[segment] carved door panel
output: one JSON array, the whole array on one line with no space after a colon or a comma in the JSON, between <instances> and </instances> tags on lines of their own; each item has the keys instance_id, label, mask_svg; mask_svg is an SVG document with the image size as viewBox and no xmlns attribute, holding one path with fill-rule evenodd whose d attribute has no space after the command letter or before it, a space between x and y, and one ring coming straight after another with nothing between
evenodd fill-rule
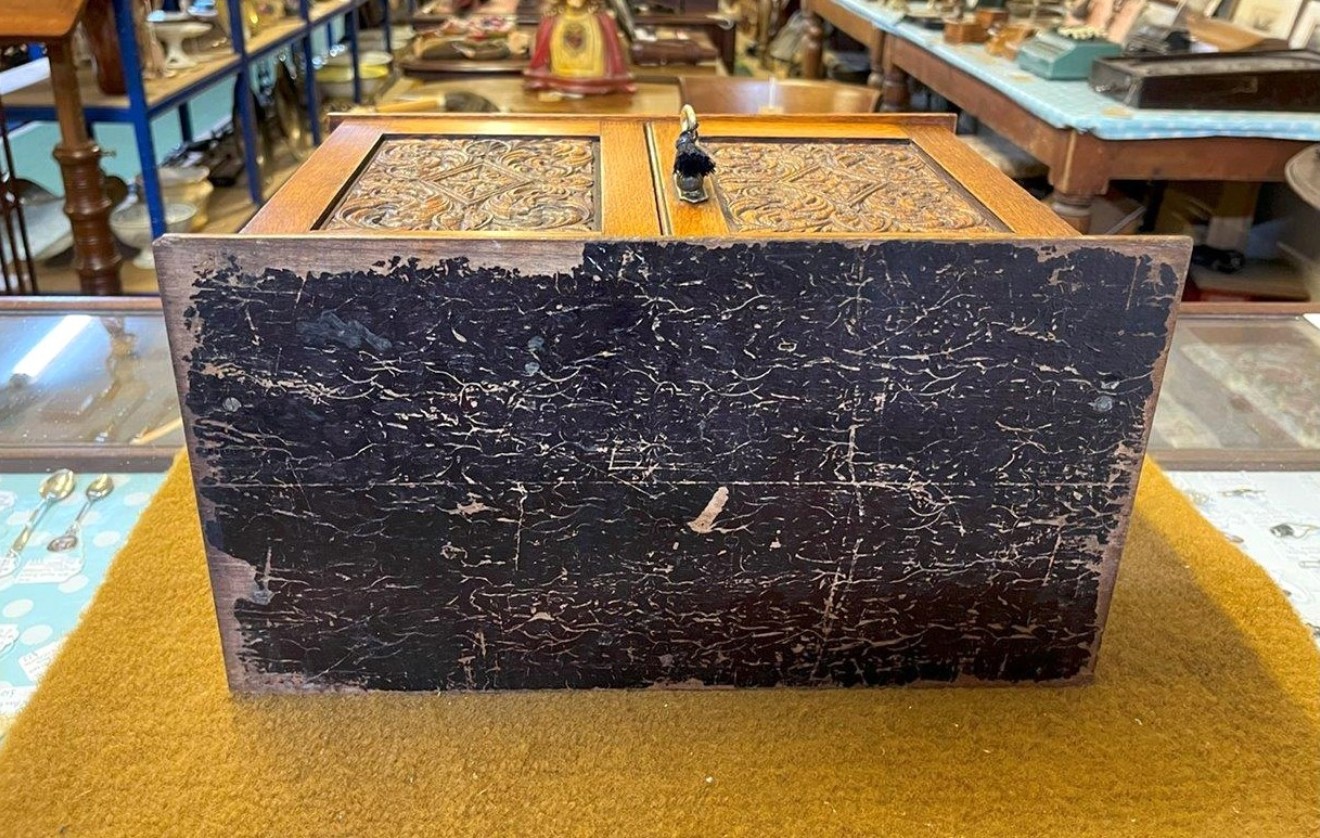
<instances>
[{"instance_id":1,"label":"carved door panel","mask_svg":"<svg viewBox=\"0 0 1320 838\"><path fill-rule=\"evenodd\" d=\"M718 166L708 187L712 200L698 206L681 202L669 176L677 127L659 120L648 126L655 168L660 172L662 229L677 236L856 236L860 237L925 236L992 237L1009 232L1067 234L1043 208L1038 213L1022 203L1020 194L985 174L985 166L942 125L870 125L822 123L810 136L792 123L714 117L701 122L701 137Z\"/></svg>"},{"instance_id":2,"label":"carved door panel","mask_svg":"<svg viewBox=\"0 0 1320 838\"><path fill-rule=\"evenodd\" d=\"M644 134L638 124L623 125L592 117L555 120L489 119L478 122L460 118L368 121L341 126L277 197L250 222L244 232L300 232L345 235L432 235L444 237L491 238L529 235L548 238L658 235L657 207L652 192L653 178Z\"/></svg>"},{"instance_id":3,"label":"carved door panel","mask_svg":"<svg viewBox=\"0 0 1320 838\"><path fill-rule=\"evenodd\" d=\"M597 232L601 229L598 170L599 142L597 137L501 137L391 137L383 139L317 229L329 231L357 230L444 231L493 231L497 230Z\"/></svg>"}]
</instances>

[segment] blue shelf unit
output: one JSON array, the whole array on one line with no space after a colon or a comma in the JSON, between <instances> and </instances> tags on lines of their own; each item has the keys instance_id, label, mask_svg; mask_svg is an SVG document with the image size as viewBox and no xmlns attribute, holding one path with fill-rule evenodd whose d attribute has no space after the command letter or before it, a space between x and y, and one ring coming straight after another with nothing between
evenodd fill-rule
<instances>
[{"instance_id":1,"label":"blue shelf unit","mask_svg":"<svg viewBox=\"0 0 1320 838\"><path fill-rule=\"evenodd\" d=\"M361 103L361 81L358 71L358 24L356 10L371 0L330 0L318 3L300 0L298 16L277 21L255 36L244 37L240 0L223 0L228 5L233 55L211 60L197 69L186 71L187 83L171 84L169 80L150 91L142 75L140 57L131 17L131 0L112 0L126 80L126 96L84 96L84 115L88 122L132 124L141 170L144 192L154 237L166 233L165 214L157 168L157 154L150 124L155 117L176 110L185 142L194 136L189 101L218 83L231 79L251 91L253 65L284 48L297 47L304 70L306 102L312 140L317 145L321 140L318 97L314 77L313 33L344 16L353 75L354 101ZM263 186L256 153L257 128L252 95L239 95L238 100L239 130L243 139L245 177L252 201L258 206L264 201ZM18 90L5 100L7 115L11 121L56 121L53 96L25 96ZM384 37L387 50L392 50L388 1L384 5Z\"/></svg>"}]
</instances>

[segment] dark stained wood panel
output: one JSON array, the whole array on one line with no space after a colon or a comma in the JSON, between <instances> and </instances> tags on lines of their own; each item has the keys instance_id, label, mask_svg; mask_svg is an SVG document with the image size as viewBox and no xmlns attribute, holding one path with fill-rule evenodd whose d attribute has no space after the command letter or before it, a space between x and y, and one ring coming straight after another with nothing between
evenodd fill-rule
<instances>
[{"instance_id":1,"label":"dark stained wood panel","mask_svg":"<svg viewBox=\"0 0 1320 838\"><path fill-rule=\"evenodd\" d=\"M337 238L295 243L257 238L167 237L157 249L231 685L240 690L466 689L572 687L843 685L968 681L1068 681L1090 672L1118 559L1187 252L1181 239L1102 239L963 241L507 242Z\"/></svg>"}]
</instances>

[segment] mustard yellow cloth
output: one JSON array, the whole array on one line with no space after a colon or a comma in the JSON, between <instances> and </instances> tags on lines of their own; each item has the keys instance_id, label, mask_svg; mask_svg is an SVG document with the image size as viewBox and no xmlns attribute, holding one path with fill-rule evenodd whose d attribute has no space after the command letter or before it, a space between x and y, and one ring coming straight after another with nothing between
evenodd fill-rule
<instances>
[{"instance_id":1,"label":"mustard yellow cloth","mask_svg":"<svg viewBox=\"0 0 1320 838\"><path fill-rule=\"evenodd\" d=\"M1210 529L1153 466L1146 469L1095 683L1091 686L801 691L615 692L235 698L227 692L189 479L177 466L114 565L89 612L0 750L0 835L475 835L1218 836L1320 836L1320 655L1278 589L1252 563Z\"/></svg>"}]
</instances>

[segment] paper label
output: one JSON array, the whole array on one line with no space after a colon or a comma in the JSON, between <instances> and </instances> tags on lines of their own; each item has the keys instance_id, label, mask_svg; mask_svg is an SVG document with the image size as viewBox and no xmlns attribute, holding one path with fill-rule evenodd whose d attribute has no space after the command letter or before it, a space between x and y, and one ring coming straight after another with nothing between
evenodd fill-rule
<instances>
[{"instance_id":1,"label":"paper label","mask_svg":"<svg viewBox=\"0 0 1320 838\"><path fill-rule=\"evenodd\" d=\"M19 661L20 667L32 682L37 682L55 658L63 642L63 637L21 657Z\"/></svg>"},{"instance_id":2,"label":"paper label","mask_svg":"<svg viewBox=\"0 0 1320 838\"><path fill-rule=\"evenodd\" d=\"M35 691L35 687L27 686L0 685L0 715L12 716L17 714L23 707Z\"/></svg>"},{"instance_id":3,"label":"paper label","mask_svg":"<svg viewBox=\"0 0 1320 838\"><path fill-rule=\"evenodd\" d=\"M26 562L15 578L15 584L60 583L69 579L81 572L83 565L83 557L76 554L47 554Z\"/></svg>"}]
</instances>

